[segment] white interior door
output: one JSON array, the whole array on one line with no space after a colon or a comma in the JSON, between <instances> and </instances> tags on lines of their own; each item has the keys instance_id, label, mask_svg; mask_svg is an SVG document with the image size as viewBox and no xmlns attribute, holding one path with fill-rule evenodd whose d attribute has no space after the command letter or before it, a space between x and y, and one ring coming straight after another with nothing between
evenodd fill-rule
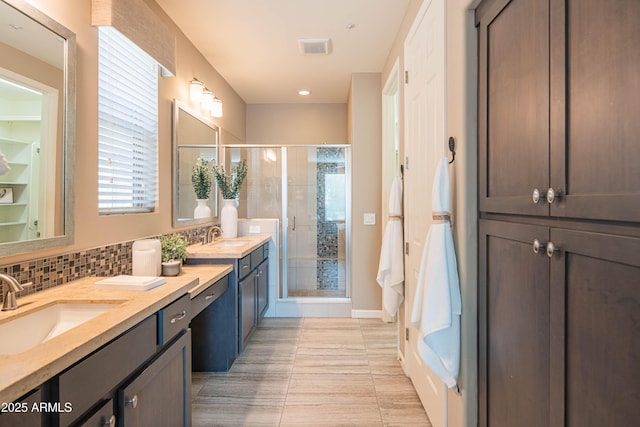
<instances>
[{"instance_id":1,"label":"white interior door","mask_svg":"<svg viewBox=\"0 0 640 427\"><path fill-rule=\"evenodd\" d=\"M437 162L444 154L445 127L445 0L425 1L405 41L405 66L407 73L407 81L405 87L405 231L409 249L405 259L406 324L409 325L424 244L431 221L431 193L433 178ZM418 330L409 326L409 338L405 358L406 368L433 425L438 427L447 425L446 414L447 388L421 359L417 350Z\"/></svg>"}]
</instances>

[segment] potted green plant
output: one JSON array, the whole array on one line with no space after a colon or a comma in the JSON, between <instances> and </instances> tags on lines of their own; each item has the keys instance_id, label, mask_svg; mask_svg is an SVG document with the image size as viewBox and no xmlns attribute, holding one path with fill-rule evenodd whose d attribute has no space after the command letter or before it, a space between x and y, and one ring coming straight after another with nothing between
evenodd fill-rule
<instances>
[{"instance_id":1,"label":"potted green plant","mask_svg":"<svg viewBox=\"0 0 640 427\"><path fill-rule=\"evenodd\" d=\"M170 235L164 235L160 237L161 248L162 274L165 276L177 276L181 271L182 262L187 256L187 240L184 236L177 234L172 234Z\"/></svg>"},{"instance_id":2,"label":"potted green plant","mask_svg":"<svg viewBox=\"0 0 640 427\"><path fill-rule=\"evenodd\" d=\"M192 170L192 183L196 197L197 206L194 211L194 218L206 218L211 216L211 210L208 205L208 201L211 193L212 180L210 166L210 162L199 156Z\"/></svg>"},{"instance_id":3,"label":"potted green plant","mask_svg":"<svg viewBox=\"0 0 640 427\"><path fill-rule=\"evenodd\" d=\"M236 200L238 196L240 188L247 174L247 169L246 160L243 159L233 170L232 175L227 175L223 165L213 165L213 171L218 187L221 191L223 196L223 205L220 213L220 217L222 233L222 238L233 238L237 237L237 211Z\"/></svg>"}]
</instances>

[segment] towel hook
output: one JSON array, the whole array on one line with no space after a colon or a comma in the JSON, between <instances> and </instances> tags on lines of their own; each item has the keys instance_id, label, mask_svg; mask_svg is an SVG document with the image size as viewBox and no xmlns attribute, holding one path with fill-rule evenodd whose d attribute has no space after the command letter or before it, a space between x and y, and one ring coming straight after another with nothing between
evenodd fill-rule
<instances>
[{"instance_id":1,"label":"towel hook","mask_svg":"<svg viewBox=\"0 0 640 427\"><path fill-rule=\"evenodd\" d=\"M453 137L449 137L448 142L449 151L452 153L452 158L448 163L450 164L454 162L455 158L456 150L455 152L456 146L455 140Z\"/></svg>"}]
</instances>

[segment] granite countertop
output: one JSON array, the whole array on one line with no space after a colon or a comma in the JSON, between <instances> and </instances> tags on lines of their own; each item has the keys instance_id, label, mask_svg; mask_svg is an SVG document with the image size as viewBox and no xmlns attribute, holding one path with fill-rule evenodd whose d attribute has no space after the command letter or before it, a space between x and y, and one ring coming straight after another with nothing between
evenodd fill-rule
<instances>
[{"instance_id":1,"label":"granite countertop","mask_svg":"<svg viewBox=\"0 0 640 427\"><path fill-rule=\"evenodd\" d=\"M204 244L196 244L187 246L188 258L197 259L223 259L227 258L238 259L242 258L252 252L252 251L270 240L271 236L267 234L254 234L230 239L218 238L212 243Z\"/></svg>"},{"instance_id":2,"label":"granite countertop","mask_svg":"<svg viewBox=\"0 0 640 427\"><path fill-rule=\"evenodd\" d=\"M19 309L12 311L0 312L0 324L55 303L75 303L116 304L115 307L51 339L18 354L0 355L0 402L11 402L45 382L186 293L190 293L192 298L232 270L230 265L206 265L186 268L179 276L165 278L167 283L146 291L100 289L93 285L102 277L87 277L34 294L18 298Z\"/></svg>"}]
</instances>

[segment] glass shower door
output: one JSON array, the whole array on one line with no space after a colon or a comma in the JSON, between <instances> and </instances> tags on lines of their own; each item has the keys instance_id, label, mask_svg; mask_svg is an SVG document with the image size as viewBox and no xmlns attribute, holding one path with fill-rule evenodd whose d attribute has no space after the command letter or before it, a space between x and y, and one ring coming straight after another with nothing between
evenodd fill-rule
<instances>
[{"instance_id":1,"label":"glass shower door","mask_svg":"<svg viewBox=\"0 0 640 427\"><path fill-rule=\"evenodd\" d=\"M347 167L347 148L332 146L296 146L286 148L287 203L286 208L287 227L286 232L286 286L284 292L284 298L311 297L342 298L349 297L347 282L347 234L349 177Z\"/></svg>"}]
</instances>

